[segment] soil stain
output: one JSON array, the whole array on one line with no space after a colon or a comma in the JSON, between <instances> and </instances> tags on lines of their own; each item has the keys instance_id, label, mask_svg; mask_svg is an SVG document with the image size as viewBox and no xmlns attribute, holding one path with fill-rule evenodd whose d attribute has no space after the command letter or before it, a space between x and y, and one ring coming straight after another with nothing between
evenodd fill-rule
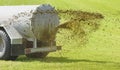
<instances>
[{"instance_id":1,"label":"soil stain","mask_svg":"<svg viewBox=\"0 0 120 70\"><path fill-rule=\"evenodd\" d=\"M64 37L67 41L68 39L68 44L71 40L73 41L78 39L78 41L79 39L78 44L85 43L86 43L87 40L88 42L87 35L97 30L98 28L99 30L100 25L100 21L105 18L104 17L102 14L98 13L94 13L81 11L67 10L57 10L58 13L61 19L61 23L58 27L58 31L59 33L57 34L61 34L65 35ZM70 34L66 35L65 34L69 33Z\"/></svg>"}]
</instances>

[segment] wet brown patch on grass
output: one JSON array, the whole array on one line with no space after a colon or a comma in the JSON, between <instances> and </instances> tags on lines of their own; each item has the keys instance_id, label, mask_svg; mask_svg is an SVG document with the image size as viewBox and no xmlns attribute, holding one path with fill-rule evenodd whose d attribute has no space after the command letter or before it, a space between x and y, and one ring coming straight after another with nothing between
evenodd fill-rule
<instances>
[{"instance_id":1,"label":"wet brown patch on grass","mask_svg":"<svg viewBox=\"0 0 120 70\"><path fill-rule=\"evenodd\" d=\"M61 23L58 27L60 35L61 34L63 34L65 39L69 41L75 39L73 40L78 40L78 43L85 43L87 40L86 35L87 35L92 32L97 30L99 28L100 24L99 22L101 22L99 21L105 17L101 14L99 13L93 13L81 11L67 10L57 10L58 13L61 19Z\"/></svg>"}]
</instances>

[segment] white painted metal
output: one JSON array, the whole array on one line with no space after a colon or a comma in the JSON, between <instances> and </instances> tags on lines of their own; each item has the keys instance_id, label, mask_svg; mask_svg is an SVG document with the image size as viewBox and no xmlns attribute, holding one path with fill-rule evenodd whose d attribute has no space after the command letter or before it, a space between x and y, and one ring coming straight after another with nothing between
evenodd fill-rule
<instances>
[{"instance_id":1,"label":"white painted metal","mask_svg":"<svg viewBox=\"0 0 120 70\"><path fill-rule=\"evenodd\" d=\"M11 44L22 44L22 40L23 38L15 28L11 26L5 26L4 28L9 36L11 41Z\"/></svg>"},{"instance_id":2,"label":"white painted metal","mask_svg":"<svg viewBox=\"0 0 120 70\"><path fill-rule=\"evenodd\" d=\"M12 15L17 15L18 13L25 12L29 12L31 10L35 10L37 6L38 7L40 5L22 5L20 6L0 6L0 21L7 20L9 19L7 18L12 18L14 16Z\"/></svg>"}]
</instances>

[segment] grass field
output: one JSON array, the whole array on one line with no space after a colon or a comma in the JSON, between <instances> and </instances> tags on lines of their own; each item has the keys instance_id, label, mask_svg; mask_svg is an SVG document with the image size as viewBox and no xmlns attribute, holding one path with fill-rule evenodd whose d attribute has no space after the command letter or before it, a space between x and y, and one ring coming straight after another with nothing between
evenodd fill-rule
<instances>
[{"instance_id":1,"label":"grass field","mask_svg":"<svg viewBox=\"0 0 120 70\"><path fill-rule=\"evenodd\" d=\"M0 0L0 5L26 5L47 3L51 4L56 7L56 9L66 10L69 9L74 10L78 10L90 12L101 13L104 17L104 19L100 20L99 24L100 24L99 28L96 30L92 32L87 34L85 37L85 43L81 43L81 39L77 36L73 39L66 37L70 34L68 32L64 32L64 29L61 34L57 34L58 45L62 45L63 46L63 50L52 53L51 53L44 59L38 59L26 58L25 56L21 56L15 61L8 61L0 60L0 70L120 70L120 8L119 3L120 5L120 0L73 0L75 1L71 0Z\"/></svg>"}]
</instances>

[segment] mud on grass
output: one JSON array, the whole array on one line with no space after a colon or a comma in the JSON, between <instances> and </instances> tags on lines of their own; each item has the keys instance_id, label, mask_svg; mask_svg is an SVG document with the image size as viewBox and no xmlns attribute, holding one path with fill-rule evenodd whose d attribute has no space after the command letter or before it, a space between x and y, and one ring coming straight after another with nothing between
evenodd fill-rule
<instances>
[{"instance_id":1,"label":"mud on grass","mask_svg":"<svg viewBox=\"0 0 120 70\"><path fill-rule=\"evenodd\" d=\"M58 29L58 33L57 36L61 39L65 39L65 41L63 40L64 41L59 41L59 40L58 38L58 43L63 44L61 45L65 45L67 43L69 44L75 42L76 45L80 46L84 45L87 41L87 35L98 29L99 29L101 19L105 18L104 17L102 14L98 13L93 13L81 11L67 10L57 10L58 13L60 17L60 21L61 23L58 27L59 31Z\"/></svg>"}]
</instances>

